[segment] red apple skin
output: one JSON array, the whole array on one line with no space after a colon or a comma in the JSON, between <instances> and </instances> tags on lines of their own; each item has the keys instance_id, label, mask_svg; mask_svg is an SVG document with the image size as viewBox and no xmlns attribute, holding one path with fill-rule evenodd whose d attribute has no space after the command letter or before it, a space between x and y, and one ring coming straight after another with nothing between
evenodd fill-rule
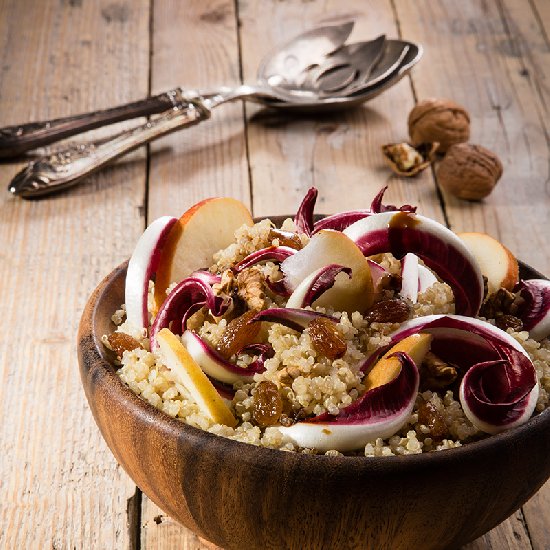
<instances>
[{"instance_id":1,"label":"red apple skin","mask_svg":"<svg viewBox=\"0 0 550 550\"><path fill-rule=\"evenodd\" d=\"M242 216L241 223L230 229L233 233L241 224L253 225L253 220L247 208L238 199L213 197L202 200L187 210L173 226L163 247L155 280L155 305L157 310L166 298L166 290L171 283L175 282L173 272L173 260L178 252L178 248L189 223L193 220L199 211L208 206L222 205L239 212ZM175 278L183 279L193 271L209 266L205 265L191 265L188 273L180 274ZM205 218L204 222L219 225L223 215L219 212L220 219L210 215ZM231 243L224 241L214 244L211 254Z\"/></svg>"}]
</instances>

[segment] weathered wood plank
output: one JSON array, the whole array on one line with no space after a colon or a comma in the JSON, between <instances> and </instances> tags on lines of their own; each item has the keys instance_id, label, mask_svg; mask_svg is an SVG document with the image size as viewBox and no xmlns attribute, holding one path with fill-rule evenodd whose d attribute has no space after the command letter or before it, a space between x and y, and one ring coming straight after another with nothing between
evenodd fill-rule
<instances>
[{"instance_id":1,"label":"weathered wood plank","mask_svg":"<svg viewBox=\"0 0 550 550\"><path fill-rule=\"evenodd\" d=\"M249 203L249 188L242 105L238 103L225 105L214 111L210 120L161 139L151 146L150 188L148 210L149 219L168 214L180 216L191 205L209 196L231 196ZM232 0L194 0L186 2L159 2L154 5L153 28L152 87L154 93L180 85L185 88L206 90L222 85L238 85L240 80L235 12Z\"/></svg>"},{"instance_id":2,"label":"weathered wood plank","mask_svg":"<svg viewBox=\"0 0 550 550\"><path fill-rule=\"evenodd\" d=\"M232 196L250 205L250 198L242 104L224 105L214 112L211 119L199 125L164 138L151 146L148 217L150 221L161 215L171 214L178 216L195 203L209 196ZM185 2L155 2L153 18L152 92L161 91L179 85L189 88L210 89L220 85L238 85L240 81L239 57L234 3L230 0L196 0ZM177 548L199 550L212 550L214 547L168 517L144 495L143 499L141 525L141 544L144 549L159 549Z\"/></svg>"},{"instance_id":3,"label":"weathered wood plank","mask_svg":"<svg viewBox=\"0 0 550 550\"><path fill-rule=\"evenodd\" d=\"M531 541L534 550L547 550L549 546L550 536L550 482L549 480L534 497L524 505L523 510L524 515Z\"/></svg>"},{"instance_id":4,"label":"weathered wood plank","mask_svg":"<svg viewBox=\"0 0 550 550\"><path fill-rule=\"evenodd\" d=\"M129 160L90 179L87 183L65 194L38 202L27 202L9 197L4 188L21 165L0 165L0 238L6 245L0 254L0 286L3 295L2 314L6 328L0 335L0 409L3 420L0 430L1 457L0 548L128 548L131 542L126 517L127 500L134 494L135 486L116 463L95 426L79 382L75 341L79 317L88 296L101 278L128 255L144 224L138 210L144 192L146 175L144 154L139 152ZM148 90L148 1L65 1L25 2L6 0L0 4L0 125L66 115L104 107L144 97Z\"/></svg>"},{"instance_id":5,"label":"weathered wood plank","mask_svg":"<svg viewBox=\"0 0 550 550\"><path fill-rule=\"evenodd\" d=\"M418 97L449 97L464 105L471 114L472 142L481 144L497 153L504 164L504 174L501 181L490 196L482 202L466 202L444 194L449 219L453 230L484 231L499 239L516 255L542 272L550 272L546 227L549 205L547 186L548 170L547 87L544 83L544 67L550 64L550 52L527 0L506 4L515 6L513 20L505 14L510 10L493 1L480 3L472 1L458 3L450 1L412 3L396 0L396 6L404 37L424 43L426 54L412 78ZM523 28L517 26L521 20Z\"/></svg>"},{"instance_id":6,"label":"weathered wood plank","mask_svg":"<svg viewBox=\"0 0 550 550\"><path fill-rule=\"evenodd\" d=\"M409 81L405 78L393 88L362 107L352 111L320 116L299 117L268 113L259 113L257 107L247 104L247 113L253 114L248 126L248 143L254 195L254 208L257 215L293 213L309 186L314 185L321 191L317 211L327 213L369 206L372 198L386 184L390 185L387 195L387 202L416 204L423 214L442 220L442 216L430 171L411 180L395 177L386 165L380 151L382 144L406 139L406 115L414 103ZM327 14L341 14L341 3L336 1L308 3L271 1L242 3L240 8L243 57L243 74L245 81L254 81L257 69L262 57L274 47L321 21L336 21L338 17L330 18ZM398 34L390 1L383 2L365 1L348 2L345 8L358 17L351 40L367 39L382 33L395 38Z\"/></svg>"},{"instance_id":7,"label":"weathered wood plank","mask_svg":"<svg viewBox=\"0 0 550 550\"><path fill-rule=\"evenodd\" d=\"M475 541L464 546L462 550L485 550L489 549L508 550L527 550L532 547L529 538L529 534L526 530L522 520L521 511L518 511L507 520Z\"/></svg>"}]
</instances>

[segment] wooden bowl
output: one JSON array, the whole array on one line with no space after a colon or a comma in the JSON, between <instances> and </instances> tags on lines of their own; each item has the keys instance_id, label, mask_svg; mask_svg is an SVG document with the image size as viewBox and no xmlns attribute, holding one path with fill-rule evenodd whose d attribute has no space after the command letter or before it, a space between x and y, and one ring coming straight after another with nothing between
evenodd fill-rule
<instances>
[{"instance_id":1,"label":"wooden bowl","mask_svg":"<svg viewBox=\"0 0 550 550\"><path fill-rule=\"evenodd\" d=\"M381 458L312 456L256 447L204 432L162 413L134 394L118 377L110 355L99 340L114 329L111 316L124 300L125 263L105 278L90 297L80 324L78 347L81 377L89 404L103 436L118 461L142 491L168 514L199 535L226 549L246 549L381 548L406 549L455 548L479 537L509 516L531 497L550 476L550 408L518 428L456 449L428 454ZM536 272L522 265L522 277L541 277Z\"/></svg>"}]
</instances>

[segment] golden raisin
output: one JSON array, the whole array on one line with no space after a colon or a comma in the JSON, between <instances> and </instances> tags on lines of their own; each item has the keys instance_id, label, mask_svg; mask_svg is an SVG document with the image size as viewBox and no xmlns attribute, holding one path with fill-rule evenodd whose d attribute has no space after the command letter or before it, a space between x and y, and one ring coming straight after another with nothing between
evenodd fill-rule
<instances>
[{"instance_id":1,"label":"golden raisin","mask_svg":"<svg viewBox=\"0 0 550 550\"><path fill-rule=\"evenodd\" d=\"M410 306L405 301L398 299L390 299L376 303L366 312L365 317L366 320L372 323L401 323L408 319L410 314Z\"/></svg>"},{"instance_id":2,"label":"golden raisin","mask_svg":"<svg viewBox=\"0 0 550 550\"><path fill-rule=\"evenodd\" d=\"M335 323L329 319L324 317L318 317L309 323L308 330L312 345L316 352L332 360L340 358L344 355L347 349L347 345Z\"/></svg>"},{"instance_id":3,"label":"golden raisin","mask_svg":"<svg viewBox=\"0 0 550 550\"><path fill-rule=\"evenodd\" d=\"M234 319L228 324L219 341L216 347L217 351L225 358L228 359L248 344L252 343L260 331L261 323L248 323L257 313L253 311L249 311L244 314Z\"/></svg>"},{"instance_id":4,"label":"golden raisin","mask_svg":"<svg viewBox=\"0 0 550 550\"><path fill-rule=\"evenodd\" d=\"M257 385L254 397L252 413L252 417L256 424L261 427L271 426L277 424L281 416L283 408L282 400L277 387L273 382L267 381L262 381Z\"/></svg>"},{"instance_id":5,"label":"golden raisin","mask_svg":"<svg viewBox=\"0 0 550 550\"><path fill-rule=\"evenodd\" d=\"M418 422L428 427L429 428L431 437L435 440L441 440L448 435L448 430L444 418L434 405L429 402L424 402L419 406L418 413Z\"/></svg>"},{"instance_id":6,"label":"golden raisin","mask_svg":"<svg viewBox=\"0 0 550 550\"><path fill-rule=\"evenodd\" d=\"M131 351L138 348L142 348L141 344L137 340L131 336L127 334L120 332L114 332L107 337L109 344L118 357L122 357L124 351Z\"/></svg>"}]
</instances>

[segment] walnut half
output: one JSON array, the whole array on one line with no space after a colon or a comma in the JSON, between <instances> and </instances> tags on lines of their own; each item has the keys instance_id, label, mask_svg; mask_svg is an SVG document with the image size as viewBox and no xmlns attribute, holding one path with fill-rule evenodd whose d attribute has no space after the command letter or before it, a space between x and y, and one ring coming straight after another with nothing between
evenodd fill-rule
<instances>
[{"instance_id":1,"label":"walnut half","mask_svg":"<svg viewBox=\"0 0 550 550\"><path fill-rule=\"evenodd\" d=\"M263 273L259 267L253 265L253 267L242 270L237 276L236 284L238 289L238 295L246 304L249 309L253 311L259 311L263 309L265 304L265 295L264 291L265 277Z\"/></svg>"},{"instance_id":2,"label":"walnut half","mask_svg":"<svg viewBox=\"0 0 550 550\"><path fill-rule=\"evenodd\" d=\"M437 143L427 143L416 146L406 143L393 143L382 146L382 150L385 160L396 174L409 177L417 174L429 166L432 162L439 144Z\"/></svg>"}]
</instances>

